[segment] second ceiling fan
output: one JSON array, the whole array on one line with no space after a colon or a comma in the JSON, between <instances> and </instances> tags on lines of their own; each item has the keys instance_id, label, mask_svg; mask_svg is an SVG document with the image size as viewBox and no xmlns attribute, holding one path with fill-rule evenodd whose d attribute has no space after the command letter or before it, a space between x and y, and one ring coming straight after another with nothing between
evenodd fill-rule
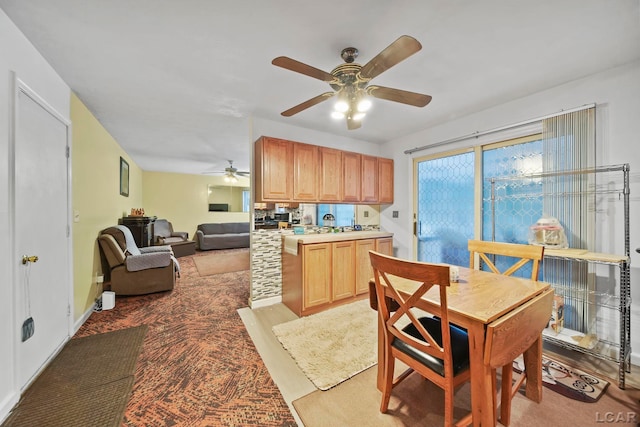
<instances>
[{"instance_id":1,"label":"second ceiling fan","mask_svg":"<svg viewBox=\"0 0 640 427\"><path fill-rule=\"evenodd\" d=\"M333 88L334 92L326 92L297 105L281 113L284 117L289 117L337 95L336 109L334 116L340 118L346 118L348 129L352 130L360 127L362 118L370 105L369 95L373 97L401 103L418 107L424 107L431 101L432 97L428 95L369 84L372 79L420 50L423 46L414 38L404 34L363 66L354 62L359 50L353 47L342 49L341 56L345 62L335 68L329 73L285 56L276 57L271 64L309 76L328 83Z\"/></svg>"},{"instance_id":2,"label":"second ceiling fan","mask_svg":"<svg viewBox=\"0 0 640 427\"><path fill-rule=\"evenodd\" d=\"M238 182L237 176L247 177L251 176L249 171L240 171L233 166L233 160L226 160L229 162L229 166L224 169L224 171L205 171L201 173L208 175L215 174L224 174L224 182Z\"/></svg>"}]
</instances>

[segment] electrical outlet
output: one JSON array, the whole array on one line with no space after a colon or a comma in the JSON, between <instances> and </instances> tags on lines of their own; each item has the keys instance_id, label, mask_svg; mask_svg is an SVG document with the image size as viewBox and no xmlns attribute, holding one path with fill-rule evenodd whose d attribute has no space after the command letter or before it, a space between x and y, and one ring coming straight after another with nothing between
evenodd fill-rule
<instances>
[{"instance_id":1,"label":"electrical outlet","mask_svg":"<svg viewBox=\"0 0 640 427\"><path fill-rule=\"evenodd\" d=\"M97 275L96 278L96 283L98 284L102 284L104 281L104 275Z\"/></svg>"},{"instance_id":2,"label":"electrical outlet","mask_svg":"<svg viewBox=\"0 0 640 427\"><path fill-rule=\"evenodd\" d=\"M398 218L399 216L399 212L397 211L392 211L392 217L394 218Z\"/></svg>"},{"instance_id":3,"label":"electrical outlet","mask_svg":"<svg viewBox=\"0 0 640 427\"><path fill-rule=\"evenodd\" d=\"M365 218L369 217L369 213L366 209L363 213L363 215Z\"/></svg>"}]
</instances>

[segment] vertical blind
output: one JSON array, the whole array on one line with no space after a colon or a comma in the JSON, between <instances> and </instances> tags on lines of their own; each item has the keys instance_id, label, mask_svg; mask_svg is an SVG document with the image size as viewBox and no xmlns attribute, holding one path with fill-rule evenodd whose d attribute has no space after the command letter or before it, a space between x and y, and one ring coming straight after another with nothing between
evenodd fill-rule
<instances>
[{"instance_id":1,"label":"vertical blind","mask_svg":"<svg viewBox=\"0 0 640 427\"><path fill-rule=\"evenodd\" d=\"M543 207L544 213L560 220L564 227L569 247L593 250L595 242L595 195L588 190L595 186L595 174L573 174L568 172L595 167L595 107L583 110L548 118L542 121L543 129L542 137L543 145L543 171L552 173L543 178ZM545 260L543 268L544 280L557 284L555 292L565 298L565 327L579 331L588 332L593 314L589 309L589 292L594 286L587 263L550 258Z\"/></svg>"}]
</instances>

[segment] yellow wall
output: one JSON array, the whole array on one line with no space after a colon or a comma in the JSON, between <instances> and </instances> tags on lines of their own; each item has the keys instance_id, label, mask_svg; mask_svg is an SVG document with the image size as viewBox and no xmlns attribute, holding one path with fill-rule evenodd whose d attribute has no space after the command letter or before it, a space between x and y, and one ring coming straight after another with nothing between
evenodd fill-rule
<instances>
[{"instance_id":1,"label":"yellow wall","mask_svg":"<svg viewBox=\"0 0 640 427\"><path fill-rule=\"evenodd\" d=\"M97 240L100 230L116 224L123 215L130 213L131 208L143 207L142 200L142 171L96 119L76 95L72 93L71 102L72 140L72 204L74 213L80 220L74 219L73 230L74 288L74 320L78 320L92 305L101 291L96 287L96 274L102 274ZM129 164L130 173L129 186L129 197L120 196L120 157L124 158Z\"/></svg>"},{"instance_id":2,"label":"yellow wall","mask_svg":"<svg viewBox=\"0 0 640 427\"><path fill-rule=\"evenodd\" d=\"M142 180L144 192L142 206L145 210L145 214L149 216L155 216L169 220L172 224L174 231L185 231L189 233L189 238L193 239L198 224L217 222L248 222L251 214L240 212L208 212L208 185L226 185L221 176L198 175L144 171ZM241 177L236 185L242 187L250 187L249 179Z\"/></svg>"}]
</instances>

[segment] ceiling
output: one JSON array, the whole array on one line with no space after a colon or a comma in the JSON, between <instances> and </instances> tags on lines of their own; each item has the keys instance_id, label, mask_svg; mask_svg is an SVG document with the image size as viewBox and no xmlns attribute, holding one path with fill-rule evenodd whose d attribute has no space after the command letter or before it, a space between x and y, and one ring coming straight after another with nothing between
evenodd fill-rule
<instances>
[{"instance_id":1,"label":"ceiling","mask_svg":"<svg viewBox=\"0 0 640 427\"><path fill-rule=\"evenodd\" d=\"M252 117L377 143L381 143L603 70L640 59L640 0L539 0L535 1L493 0L478 1L452 0L368 0L305 2L293 0L121 0L99 1L75 0L0 0L1 7L124 149L143 170L197 174L210 169L224 170L230 158L239 170L248 170ZM328 72L341 63L340 51L352 45L361 52L356 62L364 64L404 33L422 42L422 50L374 79L373 84L433 95L432 103L422 109L378 99L358 130L348 131L345 122L330 119L331 102L324 102L288 118L279 113L331 89L325 82L271 65L271 59L284 55Z\"/></svg>"}]
</instances>

